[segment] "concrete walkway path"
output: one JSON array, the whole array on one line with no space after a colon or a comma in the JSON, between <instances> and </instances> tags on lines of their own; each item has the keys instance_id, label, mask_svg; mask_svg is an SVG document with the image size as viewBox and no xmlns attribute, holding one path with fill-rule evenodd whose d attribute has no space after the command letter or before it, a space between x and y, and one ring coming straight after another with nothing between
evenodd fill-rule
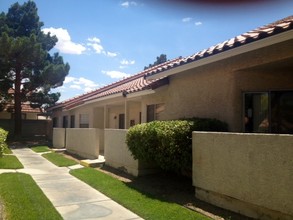
<instances>
[{"instance_id":1,"label":"concrete walkway path","mask_svg":"<svg viewBox=\"0 0 293 220\"><path fill-rule=\"evenodd\" d=\"M28 148L21 148L12 150L25 168L16 171L30 174L35 181L60 214L66 220L99 219L116 220L120 219L127 220L134 220L143 219L138 216L91 187L78 179L69 174L69 168L59 167L56 166L44 158L39 154L34 152Z\"/></svg>"}]
</instances>

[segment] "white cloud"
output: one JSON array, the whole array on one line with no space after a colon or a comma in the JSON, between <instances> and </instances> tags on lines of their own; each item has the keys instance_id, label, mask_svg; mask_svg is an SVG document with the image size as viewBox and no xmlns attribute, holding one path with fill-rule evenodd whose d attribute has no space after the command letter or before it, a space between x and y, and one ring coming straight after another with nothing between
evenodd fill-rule
<instances>
[{"instance_id":1,"label":"white cloud","mask_svg":"<svg viewBox=\"0 0 293 220\"><path fill-rule=\"evenodd\" d=\"M88 40L87 46L89 46L91 51L92 48L95 52L95 53L99 54L103 54L107 56L108 57L115 57L119 54L114 52L105 51L103 46L101 45L101 41L100 39L96 37L94 37L86 39Z\"/></svg>"},{"instance_id":2,"label":"white cloud","mask_svg":"<svg viewBox=\"0 0 293 220\"><path fill-rule=\"evenodd\" d=\"M87 43L87 45L91 47L97 54L102 54L100 53L104 52L104 49L102 45L101 46L101 41L100 39L96 37L94 37L86 39L91 43Z\"/></svg>"},{"instance_id":3,"label":"white cloud","mask_svg":"<svg viewBox=\"0 0 293 220\"><path fill-rule=\"evenodd\" d=\"M131 6L137 6L137 2L133 1L126 1L122 3L121 6L127 8Z\"/></svg>"},{"instance_id":4,"label":"white cloud","mask_svg":"<svg viewBox=\"0 0 293 220\"><path fill-rule=\"evenodd\" d=\"M135 64L135 60L129 60L123 59L123 60L119 62L123 65L131 65Z\"/></svg>"},{"instance_id":5,"label":"white cloud","mask_svg":"<svg viewBox=\"0 0 293 220\"><path fill-rule=\"evenodd\" d=\"M83 77L78 78L74 77L65 77L64 84L68 84L68 88L72 89L81 90L85 91L86 92L90 91L99 87L99 85L93 81L85 78ZM64 89L66 88L64 85Z\"/></svg>"},{"instance_id":6,"label":"white cloud","mask_svg":"<svg viewBox=\"0 0 293 220\"><path fill-rule=\"evenodd\" d=\"M79 85L70 85L69 88L80 90L82 90L82 87Z\"/></svg>"},{"instance_id":7,"label":"white cloud","mask_svg":"<svg viewBox=\"0 0 293 220\"><path fill-rule=\"evenodd\" d=\"M65 77L64 84L66 84L74 81L76 78L72 77L67 77L69 76Z\"/></svg>"},{"instance_id":8,"label":"white cloud","mask_svg":"<svg viewBox=\"0 0 293 220\"><path fill-rule=\"evenodd\" d=\"M189 22L193 19L190 17L186 17L182 19L182 22Z\"/></svg>"},{"instance_id":9,"label":"white cloud","mask_svg":"<svg viewBox=\"0 0 293 220\"><path fill-rule=\"evenodd\" d=\"M85 87L93 88L98 87L98 83L97 85L94 81L81 77L77 79L74 83L78 85L83 85Z\"/></svg>"},{"instance_id":10,"label":"white cloud","mask_svg":"<svg viewBox=\"0 0 293 220\"><path fill-rule=\"evenodd\" d=\"M54 47L62 53L69 54L82 54L86 49L82 44L74 43L75 42L71 41L71 38L67 30L62 28L55 28L51 27L49 28L45 28L41 30L46 34L50 32L52 36L53 35L56 35L57 39L58 37L58 41Z\"/></svg>"},{"instance_id":11,"label":"white cloud","mask_svg":"<svg viewBox=\"0 0 293 220\"><path fill-rule=\"evenodd\" d=\"M131 75L123 72L117 71L103 71L101 72L111 77L112 78L118 79L125 78L130 76Z\"/></svg>"},{"instance_id":12,"label":"white cloud","mask_svg":"<svg viewBox=\"0 0 293 220\"><path fill-rule=\"evenodd\" d=\"M86 39L91 42L99 43L100 45L101 41L99 38L95 37L91 38Z\"/></svg>"},{"instance_id":13,"label":"white cloud","mask_svg":"<svg viewBox=\"0 0 293 220\"><path fill-rule=\"evenodd\" d=\"M203 24L203 23L199 21L194 23L196 24L194 25L199 26Z\"/></svg>"},{"instance_id":14,"label":"white cloud","mask_svg":"<svg viewBox=\"0 0 293 220\"><path fill-rule=\"evenodd\" d=\"M119 54L118 53L110 52L106 52L106 55L109 57L115 57Z\"/></svg>"},{"instance_id":15,"label":"white cloud","mask_svg":"<svg viewBox=\"0 0 293 220\"><path fill-rule=\"evenodd\" d=\"M88 46L92 47L97 54L102 54L100 53L104 52L104 50L103 46L97 43L87 43Z\"/></svg>"}]
</instances>

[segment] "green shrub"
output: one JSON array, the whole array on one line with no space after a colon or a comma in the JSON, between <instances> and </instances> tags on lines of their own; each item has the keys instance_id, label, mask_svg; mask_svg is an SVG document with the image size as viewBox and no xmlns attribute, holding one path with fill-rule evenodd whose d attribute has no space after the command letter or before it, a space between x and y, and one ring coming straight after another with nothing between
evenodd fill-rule
<instances>
[{"instance_id":1,"label":"green shrub","mask_svg":"<svg viewBox=\"0 0 293 220\"><path fill-rule=\"evenodd\" d=\"M8 133L7 131L1 128L0 129L0 157L2 157L4 150L7 146L6 143L6 141Z\"/></svg>"},{"instance_id":2,"label":"green shrub","mask_svg":"<svg viewBox=\"0 0 293 220\"><path fill-rule=\"evenodd\" d=\"M191 130L194 131L211 131L224 132L228 131L228 124L219 120L212 118L214 119L206 118L198 118L194 117L194 118L185 119L191 122L191 126L192 126Z\"/></svg>"},{"instance_id":3,"label":"green shrub","mask_svg":"<svg viewBox=\"0 0 293 220\"><path fill-rule=\"evenodd\" d=\"M148 123L140 124L132 127L128 130L126 138L126 143L134 158L137 159L149 162L155 162L161 169L169 171L174 171L178 173L185 171L190 171L192 166L192 131L227 131L227 124L215 119L209 119L191 118L191 119L167 121L155 121Z\"/></svg>"}]
</instances>

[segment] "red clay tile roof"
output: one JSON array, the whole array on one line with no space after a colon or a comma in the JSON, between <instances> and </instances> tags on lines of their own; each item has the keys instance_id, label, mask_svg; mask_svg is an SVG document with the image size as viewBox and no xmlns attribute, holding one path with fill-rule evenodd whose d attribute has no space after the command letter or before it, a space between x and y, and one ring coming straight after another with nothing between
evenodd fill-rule
<instances>
[{"instance_id":1,"label":"red clay tile roof","mask_svg":"<svg viewBox=\"0 0 293 220\"><path fill-rule=\"evenodd\" d=\"M256 29L235 37L204 50L187 57L182 58L180 57L148 69L137 74L122 80L106 86L85 94L81 95L57 104L47 110L50 110L61 107L66 109L70 109L74 107L78 106L88 101L111 95L120 93L124 95L134 92L140 91L148 89L154 88L159 85L168 83L166 79L158 79L146 80L145 78L148 76L154 75L167 70L180 66L229 50L249 43L287 31L292 29L293 25L293 15L283 19L275 22L268 25L263 26Z\"/></svg>"},{"instance_id":2,"label":"red clay tile roof","mask_svg":"<svg viewBox=\"0 0 293 220\"><path fill-rule=\"evenodd\" d=\"M39 108L32 108L29 103L22 103L21 108L22 108L21 112L24 113L43 113L43 110ZM7 104L4 109L4 111L11 111L11 109L13 113L14 111L14 104Z\"/></svg>"},{"instance_id":3,"label":"red clay tile roof","mask_svg":"<svg viewBox=\"0 0 293 220\"><path fill-rule=\"evenodd\" d=\"M170 69L192 62L223 52L237 47L269 37L283 32L288 31L293 29L293 16L290 16L275 22L255 29L225 41L209 48L201 51L190 56L185 57L175 61L167 64L150 72L148 72L146 76L151 76Z\"/></svg>"},{"instance_id":4,"label":"red clay tile roof","mask_svg":"<svg viewBox=\"0 0 293 220\"><path fill-rule=\"evenodd\" d=\"M104 87L100 88L90 92L73 98L68 100L66 100L61 103L59 103L52 107L47 110L49 110L61 107L68 109L78 106L88 101L104 97L115 94L121 93L121 96L140 91L149 89L153 89L165 84L168 83L166 79L146 80L145 77L146 73L150 72L157 68L159 68L169 63L174 62L180 58L177 58L172 60L148 69L141 72L137 74L121 80L113 83Z\"/></svg>"}]
</instances>

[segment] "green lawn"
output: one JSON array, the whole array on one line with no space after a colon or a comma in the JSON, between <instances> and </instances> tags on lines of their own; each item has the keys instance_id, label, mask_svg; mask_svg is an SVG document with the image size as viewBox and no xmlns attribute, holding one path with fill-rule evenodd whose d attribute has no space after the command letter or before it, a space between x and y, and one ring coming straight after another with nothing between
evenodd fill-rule
<instances>
[{"instance_id":1,"label":"green lawn","mask_svg":"<svg viewBox=\"0 0 293 220\"><path fill-rule=\"evenodd\" d=\"M16 156L12 155L3 155L3 157L0 157L0 169L18 169L23 168L23 166L20 162Z\"/></svg>"},{"instance_id":2,"label":"green lawn","mask_svg":"<svg viewBox=\"0 0 293 220\"><path fill-rule=\"evenodd\" d=\"M6 219L11 220L17 219L18 220L25 220L29 219L42 220L57 220L62 218L51 203L36 184L30 175L25 174L21 173L5 173L0 175L0 197L3 203L4 203Z\"/></svg>"},{"instance_id":3,"label":"green lawn","mask_svg":"<svg viewBox=\"0 0 293 220\"><path fill-rule=\"evenodd\" d=\"M30 148L32 149L32 150L37 153L41 153L51 151L51 149L47 146L35 146Z\"/></svg>"},{"instance_id":4,"label":"green lawn","mask_svg":"<svg viewBox=\"0 0 293 220\"><path fill-rule=\"evenodd\" d=\"M60 154L56 153L48 153L41 155L48 160L53 163L57 166L62 167L66 167L78 164L77 162L71 159L69 159Z\"/></svg>"},{"instance_id":5,"label":"green lawn","mask_svg":"<svg viewBox=\"0 0 293 220\"><path fill-rule=\"evenodd\" d=\"M81 168L83 169L71 170L70 172L72 175L80 179L94 188L108 196L120 204L129 209L140 216L145 219L166 220L164 219L172 220L172 219L176 220L180 219L189 220L211 219L193 211L187 209L177 204L164 201L152 195L144 194L130 187L125 183L104 173L92 168Z\"/></svg>"}]
</instances>

